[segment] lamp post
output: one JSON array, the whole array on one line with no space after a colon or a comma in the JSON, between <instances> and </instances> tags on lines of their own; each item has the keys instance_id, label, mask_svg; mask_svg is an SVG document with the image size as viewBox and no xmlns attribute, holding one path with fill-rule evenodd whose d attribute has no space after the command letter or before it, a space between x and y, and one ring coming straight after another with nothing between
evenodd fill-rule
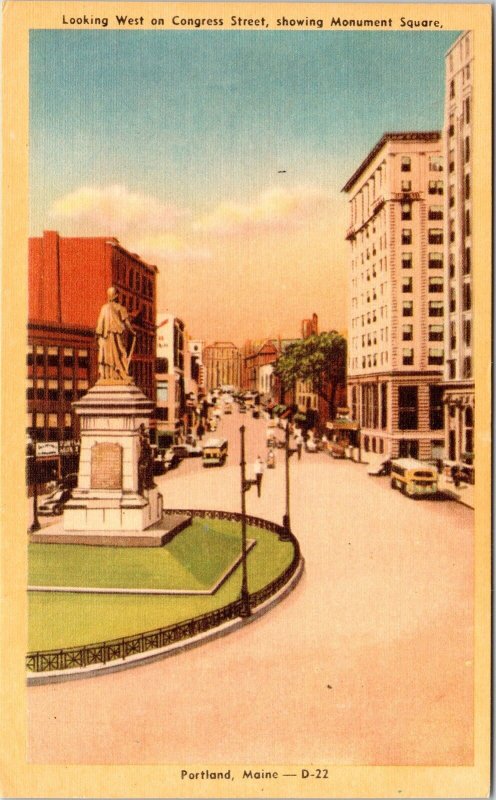
<instances>
[{"instance_id":1,"label":"lamp post","mask_svg":"<svg viewBox=\"0 0 496 800\"><path fill-rule=\"evenodd\" d=\"M240 617L247 617L251 615L250 598L248 588L247 563L246 519L246 505L245 494L251 487L257 483L257 479L249 480L246 479L245 442L245 426L240 426L241 444L241 459L240 463L241 473L241 517L242 539L242 567L241 606Z\"/></svg>"},{"instance_id":2,"label":"lamp post","mask_svg":"<svg viewBox=\"0 0 496 800\"><path fill-rule=\"evenodd\" d=\"M33 521L28 532L33 533L41 529L38 517L38 499L37 476L36 442L34 442L27 447L32 452L31 458L31 462L33 482ZM28 478L29 476L29 470L28 472Z\"/></svg>"},{"instance_id":3,"label":"lamp post","mask_svg":"<svg viewBox=\"0 0 496 800\"><path fill-rule=\"evenodd\" d=\"M287 423L285 431L285 491L286 509L283 518L283 525L284 531L279 538L284 541L290 540L292 538L290 521L290 478L289 461L292 455L297 452L297 448L290 448L290 434L289 423Z\"/></svg>"}]
</instances>

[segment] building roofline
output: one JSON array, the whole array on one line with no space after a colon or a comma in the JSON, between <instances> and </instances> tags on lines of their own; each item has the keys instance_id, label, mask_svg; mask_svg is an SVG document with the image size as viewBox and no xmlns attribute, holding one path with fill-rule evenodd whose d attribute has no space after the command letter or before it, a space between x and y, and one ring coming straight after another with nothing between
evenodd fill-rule
<instances>
[{"instance_id":1,"label":"building roofline","mask_svg":"<svg viewBox=\"0 0 496 800\"><path fill-rule=\"evenodd\" d=\"M376 144L363 161L344 186L341 191L348 192L352 187L360 176L388 141L439 141L441 138L441 131L427 131L421 132L409 131L407 132L386 132Z\"/></svg>"},{"instance_id":2,"label":"building roofline","mask_svg":"<svg viewBox=\"0 0 496 800\"><path fill-rule=\"evenodd\" d=\"M463 38L469 34L470 30L463 30L459 35L453 43L448 49L445 54L445 60L453 50L460 42Z\"/></svg>"}]
</instances>

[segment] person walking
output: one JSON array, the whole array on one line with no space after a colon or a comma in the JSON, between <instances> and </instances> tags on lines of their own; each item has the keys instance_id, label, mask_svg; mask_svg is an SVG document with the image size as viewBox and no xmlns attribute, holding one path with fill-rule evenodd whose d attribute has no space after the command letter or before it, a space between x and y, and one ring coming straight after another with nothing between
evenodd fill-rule
<instances>
[{"instance_id":1,"label":"person walking","mask_svg":"<svg viewBox=\"0 0 496 800\"><path fill-rule=\"evenodd\" d=\"M298 428L298 431L295 436L295 442L297 450L298 458L298 460L301 460L301 456L304 440L300 430Z\"/></svg>"},{"instance_id":2,"label":"person walking","mask_svg":"<svg viewBox=\"0 0 496 800\"><path fill-rule=\"evenodd\" d=\"M257 495L260 499L261 495L261 488L264 469L265 465L260 456L257 457L254 467L254 471L256 480L257 490Z\"/></svg>"}]
</instances>

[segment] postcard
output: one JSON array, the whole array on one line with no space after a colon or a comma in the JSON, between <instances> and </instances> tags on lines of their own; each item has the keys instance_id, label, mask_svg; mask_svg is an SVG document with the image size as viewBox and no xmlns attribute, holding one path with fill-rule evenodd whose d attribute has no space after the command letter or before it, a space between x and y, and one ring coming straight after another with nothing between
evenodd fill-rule
<instances>
[{"instance_id":1,"label":"postcard","mask_svg":"<svg viewBox=\"0 0 496 800\"><path fill-rule=\"evenodd\" d=\"M3 5L2 539L2 795L6 797L315 798L486 797L490 790L491 332L491 6L483 4L301 3L6 0Z\"/></svg>"}]
</instances>

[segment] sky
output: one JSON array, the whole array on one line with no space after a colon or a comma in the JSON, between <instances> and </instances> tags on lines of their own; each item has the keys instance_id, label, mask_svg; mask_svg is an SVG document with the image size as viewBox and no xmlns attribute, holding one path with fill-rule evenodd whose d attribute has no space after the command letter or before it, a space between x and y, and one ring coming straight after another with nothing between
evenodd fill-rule
<instances>
[{"instance_id":1,"label":"sky","mask_svg":"<svg viewBox=\"0 0 496 800\"><path fill-rule=\"evenodd\" d=\"M345 330L348 250L344 235L349 223L344 184L385 131L436 130L442 127L444 95L444 55L457 36L457 32L341 31L221 31L192 30L104 31L34 30L30 37L30 235L40 236L44 230L58 230L62 236L116 236L124 246L158 267L157 308L181 316L194 339L235 341L300 335L300 321L317 312L321 330Z\"/></svg>"}]
</instances>

